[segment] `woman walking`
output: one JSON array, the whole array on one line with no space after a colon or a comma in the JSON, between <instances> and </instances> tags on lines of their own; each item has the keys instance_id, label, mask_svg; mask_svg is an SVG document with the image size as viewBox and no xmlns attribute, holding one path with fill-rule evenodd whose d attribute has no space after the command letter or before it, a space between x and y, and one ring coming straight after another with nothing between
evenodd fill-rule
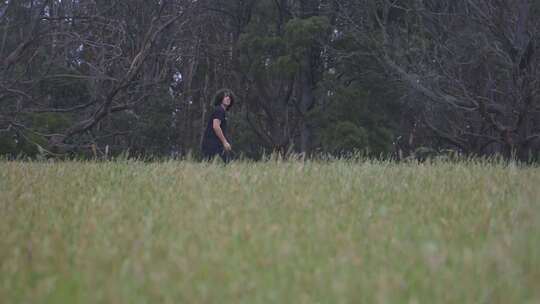
<instances>
[{"instance_id":1,"label":"woman walking","mask_svg":"<svg viewBox=\"0 0 540 304\"><path fill-rule=\"evenodd\" d=\"M208 121L202 142L202 152L204 160L212 160L215 156L219 155L226 164L230 159L229 154L232 150L232 147L228 140L227 131L227 113L234 104L234 95L228 90L222 90L217 93L213 103L215 107Z\"/></svg>"}]
</instances>

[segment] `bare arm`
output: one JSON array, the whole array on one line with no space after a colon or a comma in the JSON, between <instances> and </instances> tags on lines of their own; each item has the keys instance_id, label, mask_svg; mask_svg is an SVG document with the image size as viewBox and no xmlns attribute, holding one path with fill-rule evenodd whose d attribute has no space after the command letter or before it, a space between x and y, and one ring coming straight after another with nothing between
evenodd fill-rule
<instances>
[{"instance_id":1,"label":"bare arm","mask_svg":"<svg viewBox=\"0 0 540 304\"><path fill-rule=\"evenodd\" d=\"M213 119L213 129L216 135L220 140L222 143L225 150L229 151L232 149L230 145L225 137L221 128L221 121L218 119Z\"/></svg>"}]
</instances>

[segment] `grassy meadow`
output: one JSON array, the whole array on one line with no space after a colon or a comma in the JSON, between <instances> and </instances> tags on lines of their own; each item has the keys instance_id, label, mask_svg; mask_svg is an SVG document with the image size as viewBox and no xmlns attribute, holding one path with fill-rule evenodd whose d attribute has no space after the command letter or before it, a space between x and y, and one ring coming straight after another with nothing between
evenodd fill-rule
<instances>
[{"instance_id":1,"label":"grassy meadow","mask_svg":"<svg viewBox=\"0 0 540 304\"><path fill-rule=\"evenodd\" d=\"M227 165L174 161L148 163L132 161L102 162L5 162L0 162L0 303L445 303L540 303L540 168L477 162L448 163L444 162L399 164L373 161L289 162L272 161L255 163L240 162Z\"/></svg>"}]
</instances>

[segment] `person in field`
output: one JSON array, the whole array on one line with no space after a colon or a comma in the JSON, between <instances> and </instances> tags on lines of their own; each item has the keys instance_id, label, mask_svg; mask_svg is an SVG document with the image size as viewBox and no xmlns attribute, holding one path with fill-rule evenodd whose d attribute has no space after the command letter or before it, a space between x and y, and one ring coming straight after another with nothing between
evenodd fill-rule
<instances>
[{"instance_id":1,"label":"person in field","mask_svg":"<svg viewBox=\"0 0 540 304\"><path fill-rule=\"evenodd\" d=\"M207 124L202 142L202 152L204 160L210 160L219 155L226 164L230 159L230 152L232 151L232 147L228 139L227 132L227 111L230 110L234 103L234 96L229 90L220 90L216 95L214 101L214 109L210 116Z\"/></svg>"}]
</instances>

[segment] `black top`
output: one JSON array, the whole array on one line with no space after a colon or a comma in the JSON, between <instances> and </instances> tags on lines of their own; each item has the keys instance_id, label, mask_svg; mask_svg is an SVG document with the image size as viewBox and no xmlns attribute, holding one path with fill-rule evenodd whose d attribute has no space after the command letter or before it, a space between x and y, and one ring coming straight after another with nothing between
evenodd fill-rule
<instances>
[{"instance_id":1,"label":"black top","mask_svg":"<svg viewBox=\"0 0 540 304\"><path fill-rule=\"evenodd\" d=\"M224 148L220 140L213 129L213 120L216 119L220 120L221 124L220 126L226 139L227 137L227 123L226 112L222 106L217 106L212 113L208 121L203 140L202 144L203 148Z\"/></svg>"}]
</instances>

